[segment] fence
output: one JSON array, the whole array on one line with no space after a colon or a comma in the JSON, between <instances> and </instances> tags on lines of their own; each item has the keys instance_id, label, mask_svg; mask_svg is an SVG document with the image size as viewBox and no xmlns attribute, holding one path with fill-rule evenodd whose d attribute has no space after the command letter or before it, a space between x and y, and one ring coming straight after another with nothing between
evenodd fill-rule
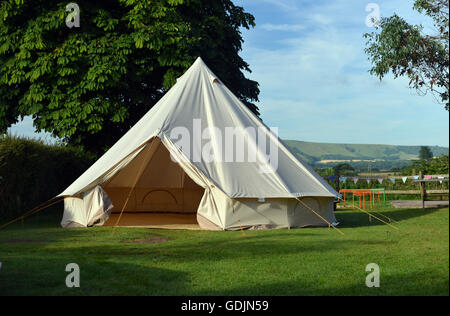
<instances>
[{"instance_id":1,"label":"fence","mask_svg":"<svg viewBox=\"0 0 450 316\"><path fill-rule=\"evenodd\" d=\"M426 183L428 182L443 181L449 182L448 176L447 174L447 178L442 179L438 178L439 179L434 179L431 177L425 179L422 172L420 172L419 179L414 180L419 183L420 187L420 191L422 203L422 209L425 209L425 201L429 201L428 196L433 195L440 195L442 200L442 198L443 194L446 194L448 198L449 191L442 193L440 192L433 193L430 191L427 192L426 187Z\"/></svg>"},{"instance_id":2,"label":"fence","mask_svg":"<svg viewBox=\"0 0 450 316\"><path fill-rule=\"evenodd\" d=\"M412 176L353 176L345 177L329 176L324 178L330 181L335 187L338 192L342 189L384 189L383 193L387 195L420 195L423 204L432 196L438 196L441 200L449 194L448 185L449 175L423 175L423 171L418 174L420 175ZM429 184L433 182L433 188L427 188L427 184Z\"/></svg>"}]
</instances>

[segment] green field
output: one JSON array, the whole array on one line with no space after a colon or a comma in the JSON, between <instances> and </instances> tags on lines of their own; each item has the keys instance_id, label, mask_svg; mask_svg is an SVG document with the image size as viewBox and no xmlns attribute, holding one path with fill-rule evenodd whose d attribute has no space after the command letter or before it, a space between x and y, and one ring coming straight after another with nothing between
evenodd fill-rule
<instances>
[{"instance_id":1,"label":"green field","mask_svg":"<svg viewBox=\"0 0 450 316\"><path fill-rule=\"evenodd\" d=\"M385 225L368 221L367 215L350 210L339 211L336 216L342 223L341 228L345 236L327 228L234 232L176 231L118 228L113 235L112 228L77 229L65 230L58 228L59 215L40 215L0 231L0 261L3 265L0 271L0 295L285 295L295 296L306 295L449 295L449 208L423 211L418 209L396 210L390 208L377 210L398 221L399 232ZM81 270L81 288L70 289L65 286L65 266L70 263L77 263ZM365 266L370 263L377 263L381 270L381 288L367 288L365 284Z\"/></svg>"}]
</instances>

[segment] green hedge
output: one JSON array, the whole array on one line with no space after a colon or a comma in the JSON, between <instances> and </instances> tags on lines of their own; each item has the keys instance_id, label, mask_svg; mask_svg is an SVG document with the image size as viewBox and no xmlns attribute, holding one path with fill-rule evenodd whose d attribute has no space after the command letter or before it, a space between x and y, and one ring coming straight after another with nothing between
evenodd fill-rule
<instances>
[{"instance_id":1,"label":"green hedge","mask_svg":"<svg viewBox=\"0 0 450 316\"><path fill-rule=\"evenodd\" d=\"M92 163L94 157L88 155L81 150L60 144L47 144L42 140L22 138L9 135L0 136L0 223L8 219L19 216L34 207L50 199L59 194L87 169Z\"/></svg>"}]
</instances>

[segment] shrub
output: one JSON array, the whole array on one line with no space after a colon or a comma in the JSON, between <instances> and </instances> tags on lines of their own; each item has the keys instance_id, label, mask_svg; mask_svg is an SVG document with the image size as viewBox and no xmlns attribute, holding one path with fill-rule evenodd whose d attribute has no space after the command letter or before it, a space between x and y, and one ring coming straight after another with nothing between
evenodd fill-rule
<instances>
[{"instance_id":1,"label":"shrub","mask_svg":"<svg viewBox=\"0 0 450 316\"><path fill-rule=\"evenodd\" d=\"M58 195L90 166L93 161L93 157L83 152L82 150L61 144L48 144L41 140L24 138L8 135L0 136L0 222L10 218L19 216L34 207Z\"/></svg>"},{"instance_id":2,"label":"shrub","mask_svg":"<svg viewBox=\"0 0 450 316\"><path fill-rule=\"evenodd\" d=\"M420 160L414 161L411 166L404 169L402 173L406 175L410 175L411 173L418 172L419 169L425 173L423 174L449 174L449 155L445 155L427 160Z\"/></svg>"}]
</instances>

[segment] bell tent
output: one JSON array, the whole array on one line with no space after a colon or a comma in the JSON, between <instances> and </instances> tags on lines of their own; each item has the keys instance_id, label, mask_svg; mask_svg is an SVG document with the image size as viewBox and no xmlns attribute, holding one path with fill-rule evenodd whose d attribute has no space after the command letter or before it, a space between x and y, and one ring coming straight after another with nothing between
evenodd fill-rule
<instances>
[{"instance_id":1,"label":"bell tent","mask_svg":"<svg viewBox=\"0 0 450 316\"><path fill-rule=\"evenodd\" d=\"M263 124L214 74L199 57L193 65L149 112L106 153L57 198L64 198L64 214L61 226L66 227L86 227L107 225L147 226L191 223L202 229L215 230L286 228L313 226L327 226L335 222L333 203L338 194L306 164L291 153L274 132Z\"/></svg>"}]
</instances>

